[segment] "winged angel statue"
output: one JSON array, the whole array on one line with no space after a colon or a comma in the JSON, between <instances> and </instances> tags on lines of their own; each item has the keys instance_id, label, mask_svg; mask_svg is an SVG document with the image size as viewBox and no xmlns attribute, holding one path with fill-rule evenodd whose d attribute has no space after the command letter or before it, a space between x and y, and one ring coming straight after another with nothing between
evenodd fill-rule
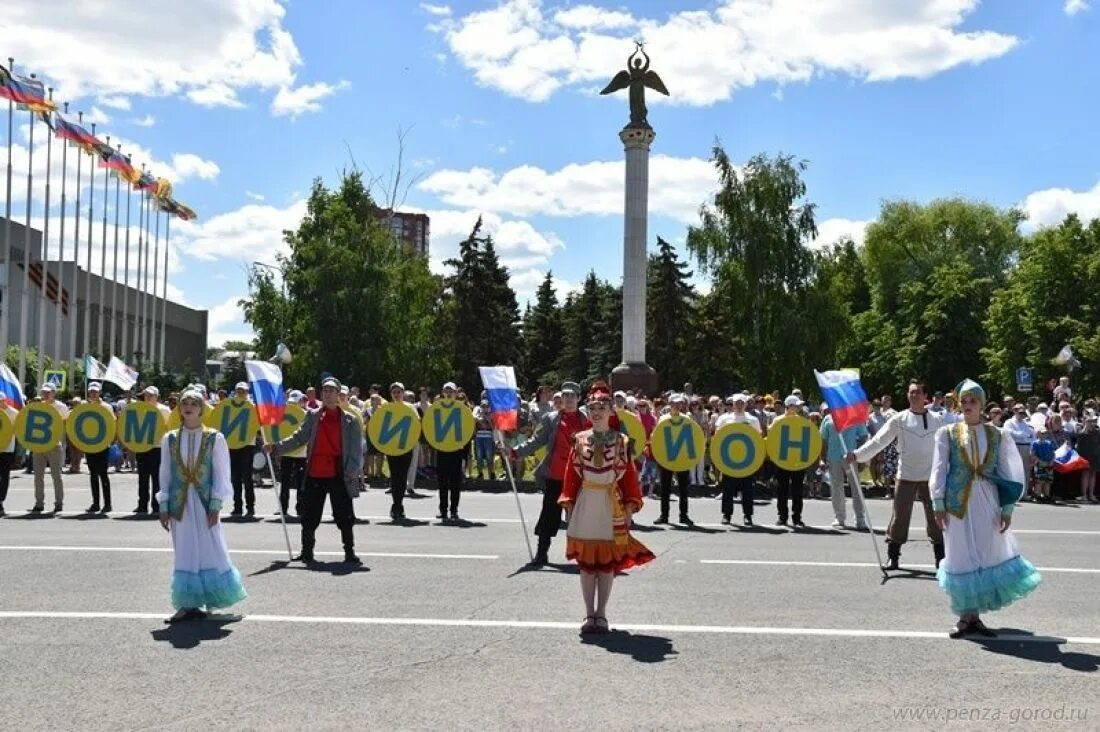
<instances>
[{"instance_id":1,"label":"winged angel statue","mask_svg":"<svg viewBox=\"0 0 1100 732\"><path fill-rule=\"evenodd\" d=\"M650 70L650 59L644 50L643 44L636 41L636 49L627 60L627 69L618 72L600 94L605 95L624 89L629 89L630 119L629 127L651 128L647 120L647 108L645 102L645 86L667 96L669 92L657 73Z\"/></svg>"}]
</instances>

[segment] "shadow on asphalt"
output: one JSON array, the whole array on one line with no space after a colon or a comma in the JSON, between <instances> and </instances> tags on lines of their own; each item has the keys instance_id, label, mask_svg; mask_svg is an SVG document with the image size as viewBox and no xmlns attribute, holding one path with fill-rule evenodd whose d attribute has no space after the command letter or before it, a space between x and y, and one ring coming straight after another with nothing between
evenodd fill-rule
<instances>
[{"instance_id":1,"label":"shadow on asphalt","mask_svg":"<svg viewBox=\"0 0 1100 732\"><path fill-rule=\"evenodd\" d=\"M432 525L440 526L464 529L475 528L483 528L487 527L487 523L470 521L463 519L453 520L449 519L445 520L436 520Z\"/></svg>"},{"instance_id":2,"label":"shadow on asphalt","mask_svg":"<svg viewBox=\"0 0 1100 732\"><path fill-rule=\"evenodd\" d=\"M506 578L511 578L523 574L534 572L554 572L562 574L579 575L581 570L574 564L563 564L549 563L547 564L538 566L530 564L524 564Z\"/></svg>"},{"instance_id":3,"label":"shadow on asphalt","mask_svg":"<svg viewBox=\"0 0 1100 732\"><path fill-rule=\"evenodd\" d=\"M107 514L97 513L81 513L83 514L57 516L59 518L65 520L83 521L109 519L110 518Z\"/></svg>"},{"instance_id":4,"label":"shadow on asphalt","mask_svg":"<svg viewBox=\"0 0 1100 732\"><path fill-rule=\"evenodd\" d=\"M158 513L137 514L131 513L122 516L112 517L112 520L128 522L131 521L152 521L158 519Z\"/></svg>"},{"instance_id":5,"label":"shadow on asphalt","mask_svg":"<svg viewBox=\"0 0 1100 732\"><path fill-rule=\"evenodd\" d=\"M821 528L810 526L803 527L794 529L791 533L826 536L838 536L847 535L849 532L841 531L836 529L826 528ZM863 532L850 532L852 533L865 533Z\"/></svg>"},{"instance_id":6,"label":"shadow on asphalt","mask_svg":"<svg viewBox=\"0 0 1100 732\"><path fill-rule=\"evenodd\" d=\"M356 573L371 572L370 568L364 565L357 565L346 563L342 561L324 562L317 561L307 564L297 561L292 563L285 560L271 561L270 566L247 575L251 577L259 576L286 569L293 570L328 573L334 576L344 576Z\"/></svg>"},{"instance_id":7,"label":"shadow on asphalt","mask_svg":"<svg viewBox=\"0 0 1100 732\"><path fill-rule=\"evenodd\" d=\"M406 518L402 519L391 519L388 521L381 521L377 524L383 526L388 525L406 527L417 527L430 525L432 522L428 520L421 520Z\"/></svg>"},{"instance_id":8,"label":"shadow on asphalt","mask_svg":"<svg viewBox=\"0 0 1100 732\"><path fill-rule=\"evenodd\" d=\"M633 660L643 663L661 663L678 654L669 638L631 633L619 630L613 630L609 633L600 635L588 635L582 636L582 644L601 647L612 653L631 656Z\"/></svg>"},{"instance_id":9,"label":"shadow on asphalt","mask_svg":"<svg viewBox=\"0 0 1100 732\"><path fill-rule=\"evenodd\" d=\"M770 534L785 534L790 532L785 529L776 528L755 524L751 526L745 526L742 524L731 524L731 530L735 529L739 532Z\"/></svg>"},{"instance_id":10,"label":"shadow on asphalt","mask_svg":"<svg viewBox=\"0 0 1100 732\"><path fill-rule=\"evenodd\" d=\"M716 529L705 527L698 525L693 525L689 526L681 524L671 524L670 528L674 530L707 534L712 534L727 533L720 529Z\"/></svg>"},{"instance_id":11,"label":"shadow on asphalt","mask_svg":"<svg viewBox=\"0 0 1100 732\"><path fill-rule=\"evenodd\" d=\"M988 638L968 635L967 640L983 647L986 651L1040 663L1057 664L1067 669L1082 672L1097 672L1100 668L1100 656L1090 653L1066 652L1060 646L1066 642L1065 638L1058 637L1038 636L1029 631L1010 628L996 629L1000 637Z\"/></svg>"},{"instance_id":12,"label":"shadow on asphalt","mask_svg":"<svg viewBox=\"0 0 1100 732\"><path fill-rule=\"evenodd\" d=\"M241 621L241 617L233 615L211 615L203 619L186 621L153 631L150 634L155 641L170 643L173 648L184 650L195 648L204 642L218 641L226 638L233 632L225 626Z\"/></svg>"},{"instance_id":13,"label":"shadow on asphalt","mask_svg":"<svg viewBox=\"0 0 1100 732\"><path fill-rule=\"evenodd\" d=\"M886 574L881 583L882 584L894 579L909 580L936 580L936 572L933 570L909 569L902 567L897 570L887 570L887 572L893 572L893 574Z\"/></svg>"}]
</instances>

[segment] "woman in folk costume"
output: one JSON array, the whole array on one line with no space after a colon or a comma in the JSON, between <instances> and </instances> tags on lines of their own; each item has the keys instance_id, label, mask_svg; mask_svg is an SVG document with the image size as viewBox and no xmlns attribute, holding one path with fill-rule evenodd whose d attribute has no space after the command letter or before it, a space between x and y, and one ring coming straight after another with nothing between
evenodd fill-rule
<instances>
[{"instance_id":1,"label":"woman in folk costume","mask_svg":"<svg viewBox=\"0 0 1100 732\"><path fill-rule=\"evenodd\" d=\"M945 557L937 573L939 585L950 597L952 610L960 616L956 628L949 634L954 639L973 633L991 638L995 633L980 620L980 613L1001 609L1026 596L1040 584L1040 576L1035 567L1019 553L1014 535L1009 531L1013 510L1023 491L1024 466L1012 439L1004 437L1000 429L980 421L986 397L981 386L968 378L955 389L963 410L963 421L940 428L936 433L930 486L936 520L944 531Z\"/></svg>"},{"instance_id":2,"label":"woman in folk costume","mask_svg":"<svg viewBox=\"0 0 1100 732\"><path fill-rule=\"evenodd\" d=\"M160 508L160 522L171 534L174 551L174 571L172 577L172 603L177 612L165 622L172 623L205 617L204 609L227 608L247 597L239 573L230 559L219 518L223 502L233 496L229 454L224 437L217 431L204 427L201 420L203 397L199 391L190 388L180 396L181 428L166 433L161 444L160 489L157 498Z\"/></svg>"},{"instance_id":3,"label":"woman in folk costume","mask_svg":"<svg viewBox=\"0 0 1100 732\"><path fill-rule=\"evenodd\" d=\"M654 554L629 534L632 517L643 505L636 469L629 453L627 436L609 426L612 414L611 395L605 384L597 382L589 392L588 415L592 428L577 433L570 455L559 503L568 513L566 558L576 561L580 569L581 588L586 610L586 617L581 633L608 633L610 628L605 614L615 573L644 564L654 559Z\"/></svg>"}]
</instances>

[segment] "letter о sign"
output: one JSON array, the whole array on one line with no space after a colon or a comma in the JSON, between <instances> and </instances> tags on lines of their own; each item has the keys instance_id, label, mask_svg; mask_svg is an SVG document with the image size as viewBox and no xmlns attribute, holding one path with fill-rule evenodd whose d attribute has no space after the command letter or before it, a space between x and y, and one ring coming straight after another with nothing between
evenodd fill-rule
<instances>
[{"instance_id":1,"label":"letter \u043e sign","mask_svg":"<svg viewBox=\"0 0 1100 732\"><path fill-rule=\"evenodd\" d=\"M475 419L469 407L463 402L439 399L426 410L421 425L425 439L432 448L442 452L454 452L462 449L473 439L475 430Z\"/></svg>"},{"instance_id":2,"label":"letter \u043e sign","mask_svg":"<svg viewBox=\"0 0 1100 732\"><path fill-rule=\"evenodd\" d=\"M766 439L767 453L772 462L781 469L789 471L801 471L813 465L820 457L822 442L818 429L807 418L795 415L779 417L771 425Z\"/></svg>"},{"instance_id":3,"label":"letter \u043e sign","mask_svg":"<svg viewBox=\"0 0 1100 732\"><path fill-rule=\"evenodd\" d=\"M29 452L37 454L48 453L58 445L65 430L64 421L57 409L43 402L34 402L26 405L19 413L15 421L15 437Z\"/></svg>"},{"instance_id":4,"label":"letter \u043e sign","mask_svg":"<svg viewBox=\"0 0 1100 732\"><path fill-rule=\"evenodd\" d=\"M116 436L119 442L134 453L143 453L159 447L167 427L167 422L158 406L144 402L131 402L122 410L117 420Z\"/></svg>"},{"instance_id":5,"label":"letter \u043e sign","mask_svg":"<svg viewBox=\"0 0 1100 732\"><path fill-rule=\"evenodd\" d=\"M260 429L258 414L254 405L249 402L235 404L230 400L223 400L211 410L207 412L203 419L205 425L218 431L223 435L229 449L239 449L254 445L256 435Z\"/></svg>"},{"instance_id":6,"label":"letter \u043e sign","mask_svg":"<svg viewBox=\"0 0 1100 732\"><path fill-rule=\"evenodd\" d=\"M115 439L116 426L113 412L106 404L86 402L73 408L66 420L66 434L70 442L83 452L91 454L102 452L107 449Z\"/></svg>"},{"instance_id":7,"label":"letter \u043e sign","mask_svg":"<svg viewBox=\"0 0 1100 732\"><path fill-rule=\"evenodd\" d=\"M688 471L695 467L703 457L705 446L705 436L699 424L689 417L682 416L661 421L655 427L650 439L651 448L654 458L661 467L674 472Z\"/></svg>"},{"instance_id":8,"label":"letter \u043e sign","mask_svg":"<svg viewBox=\"0 0 1100 732\"><path fill-rule=\"evenodd\" d=\"M0 407L0 446L6 446L12 439L14 435L14 424L12 419L5 408Z\"/></svg>"},{"instance_id":9,"label":"letter \u043e sign","mask_svg":"<svg viewBox=\"0 0 1100 732\"><path fill-rule=\"evenodd\" d=\"M758 431L748 423L728 423L718 429L711 440L709 451L712 463L723 475L735 478L745 478L754 475L763 464L766 456L764 439Z\"/></svg>"},{"instance_id":10,"label":"letter \u043e sign","mask_svg":"<svg viewBox=\"0 0 1100 732\"><path fill-rule=\"evenodd\" d=\"M619 409L615 411L619 419L621 427L621 431L627 435L630 440L631 457L635 460L640 459L644 453L647 442L646 437L645 430L639 418L633 413L624 409Z\"/></svg>"},{"instance_id":11,"label":"letter \u043e sign","mask_svg":"<svg viewBox=\"0 0 1100 732\"><path fill-rule=\"evenodd\" d=\"M388 456L397 456L405 454L414 449L420 437L421 425L417 411L410 405L404 402L390 402L377 409L371 418L368 427L368 437L378 450Z\"/></svg>"},{"instance_id":12,"label":"letter \u043e sign","mask_svg":"<svg viewBox=\"0 0 1100 732\"><path fill-rule=\"evenodd\" d=\"M262 427L265 443L277 444L296 432L305 419L306 412L300 405L287 403L282 420L278 425Z\"/></svg>"}]
</instances>

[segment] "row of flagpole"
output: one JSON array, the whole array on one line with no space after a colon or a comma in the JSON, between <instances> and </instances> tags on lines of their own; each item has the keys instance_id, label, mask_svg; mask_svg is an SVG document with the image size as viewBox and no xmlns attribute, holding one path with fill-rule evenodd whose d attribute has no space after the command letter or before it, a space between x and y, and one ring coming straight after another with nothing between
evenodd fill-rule
<instances>
[{"instance_id":1,"label":"row of flagpole","mask_svg":"<svg viewBox=\"0 0 1100 732\"><path fill-rule=\"evenodd\" d=\"M171 215L187 220L195 217L194 211L173 199L171 183L131 164L130 156L121 154L121 145L111 148L109 135L100 142L93 122L89 131L83 128L83 112L74 123L62 116L53 100L53 88L46 89L33 73L26 77L14 75L14 59L8 57L9 68L0 67L0 96L8 101L8 126L4 239L2 255L11 283L11 242L14 123L16 110L29 112L26 218L24 223L22 297L20 310L18 379L25 385L31 300L31 225L32 221L34 136L37 120L46 124L46 177L42 234L37 334L38 361L37 384L42 384L46 353L56 361L68 360L68 384L73 384L77 359L91 354L93 346L103 358L120 351L127 362L133 356L163 366L166 346L168 249ZM52 345L46 341L46 313L50 300L50 217L53 210L51 174L54 136L77 147L75 199L72 209L72 272L69 284L64 281L68 164L68 145L62 144L62 170L55 297L57 318ZM89 164L87 223L83 288L78 273L81 236L82 151L98 161L104 172L100 243L100 277L95 341L93 345L91 313L96 175L96 165ZM106 323L108 215L111 173L115 176L114 206L113 267L110 285L110 324ZM130 256L132 197L138 191L137 264L133 277L135 322L130 327L131 283ZM11 291L5 284L4 300L0 305L0 331L7 347L10 333ZM60 331L67 302L70 325L66 359L62 359L63 345ZM82 356L78 354L77 329L81 291L84 297ZM119 324L119 243L125 248L122 277L123 292ZM161 212L165 212L163 274L160 270ZM121 240L123 179L126 198L125 230Z\"/></svg>"}]
</instances>

